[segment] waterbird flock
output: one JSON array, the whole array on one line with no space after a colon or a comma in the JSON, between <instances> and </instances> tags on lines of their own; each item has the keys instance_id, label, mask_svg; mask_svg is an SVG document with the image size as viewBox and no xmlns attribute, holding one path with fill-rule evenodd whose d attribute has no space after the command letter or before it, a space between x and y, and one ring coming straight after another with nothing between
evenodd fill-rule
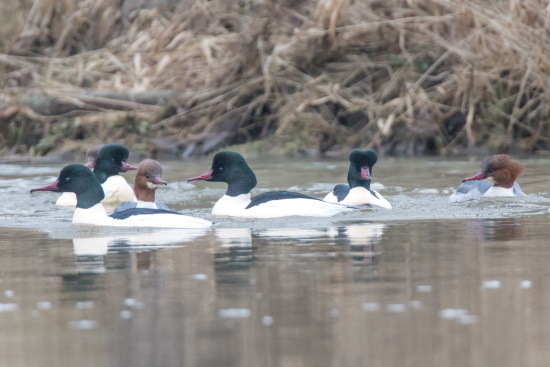
<instances>
[{"instance_id":1,"label":"waterbird flock","mask_svg":"<svg viewBox=\"0 0 550 367\"><path fill-rule=\"evenodd\" d=\"M137 168L127 163L129 155L128 149L120 145L103 145L89 149L87 156L89 160L86 165L74 164L63 167L55 183L30 191L50 191L64 193L55 204L74 206L73 223L103 226L135 227L194 228L207 228L213 225L211 221L172 211L163 203L155 200L155 189L168 184L162 178L162 167L156 160L144 159ZM365 208L378 208L391 209L392 205L378 192L371 188L373 167L377 161L377 153L371 149L353 149L349 156L350 163L347 176L348 185L339 184L322 199L295 192L285 191L271 191L251 197L251 192L257 184L256 176L242 155L236 152L222 151L214 156L210 169L202 175L189 178L187 182L200 181L227 183L227 191L214 205L211 212L213 216L245 218L272 218L290 216L326 217ZM482 162L481 171L476 175L466 178L449 199L452 203L486 197L521 197L526 196L515 181L525 169L508 155L501 154L488 157ZM137 169L133 189L120 174ZM120 204L109 215L103 204ZM483 179L494 178L494 184Z\"/></svg>"}]
</instances>

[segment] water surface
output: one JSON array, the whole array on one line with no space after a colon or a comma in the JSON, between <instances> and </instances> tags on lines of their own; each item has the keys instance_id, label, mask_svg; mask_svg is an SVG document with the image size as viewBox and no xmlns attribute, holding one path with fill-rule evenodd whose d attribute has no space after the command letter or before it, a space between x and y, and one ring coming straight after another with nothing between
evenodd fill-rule
<instances>
[{"instance_id":1,"label":"water surface","mask_svg":"<svg viewBox=\"0 0 550 367\"><path fill-rule=\"evenodd\" d=\"M55 207L56 193L29 194L29 189L52 183L62 165L1 165L0 194L6 204L0 211L0 356L12 366L444 366L544 366L549 365L550 305L548 232L549 207L547 160L526 160L526 174L519 182L529 197L523 201L495 200L450 205L446 198L462 179L477 172L480 161L406 160L382 158L374 169L375 186L394 206L394 210L366 210L330 218L285 218L265 220L218 219L212 231L101 229L71 225L72 210ZM250 161L259 181L258 193L274 189L289 189L321 197L346 176L347 163L338 161ZM157 195L170 206L208 219L211 206L224 192L223 184L201 182L190 186L185 179L206 172L211 164L207 159L188 163L163 162L165 179L171 183Z\"/></svg>"}]
</instances>

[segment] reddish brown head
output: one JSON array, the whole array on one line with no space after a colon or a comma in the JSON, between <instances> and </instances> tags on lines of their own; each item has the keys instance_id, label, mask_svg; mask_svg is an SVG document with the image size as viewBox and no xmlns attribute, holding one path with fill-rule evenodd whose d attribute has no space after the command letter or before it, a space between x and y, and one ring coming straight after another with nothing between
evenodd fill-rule
<instances>
[{"instance_id":1,"label":"reddish brown head","mask_svg":"<svg viewBox=\"0 0 550 367\"><path fill-rule=\"evenodd\" d=\"M138 200L153 202L155 201L155 189L163 185L167 185L166 181L162 180L162 167L157 161L150 159L144 159L138 166L138 168L134 183L134 191Z\"/></svg>"},{"instance_id":2,"label":"reddish brown head","mask_svg":"<svg viewBox=\"0 0 550 367\"><path fill-rule=\"evenodd\" d=\"M477 175L466 178L462 182L467 181L480 180L492 177L494 181L494 186L506 188L511 188L516 180L524 171L524 166L516 162L515 163L510 155L503 154L491 156L482 161L481 170Z\"/></svg>"}]
</instances>

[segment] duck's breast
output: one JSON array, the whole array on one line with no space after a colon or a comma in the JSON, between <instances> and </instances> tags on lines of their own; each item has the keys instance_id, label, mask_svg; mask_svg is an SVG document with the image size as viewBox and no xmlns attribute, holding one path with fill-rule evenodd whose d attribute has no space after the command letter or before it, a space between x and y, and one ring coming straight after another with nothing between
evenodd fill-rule
<instances>
[{"instance_id":1,"label":"duck's breast","mask_svg":"<svg viewBox=\"0 0 550 367\"><path fill-rule=\"evenodd\" d=\"M391 204L384 198L383 198L381 194L374 190L369 190L363 187L355 187L349 191L348 195L339 203L349 205L372 205L388 209L392 208Z\"/></svg>"},{"instance_id":2,"label":"duck's breast","mask_svg":"<svg viewBox=\"0 0 550 367\"><path fill-rule=\"evenodd\" d=\"M137 202L134 192L132 188L123 177L119 175L115 175L108 178L102 185L104 191L105 197L102 202L107 203L112 203L128 201L133 202Z\"/></svg>"},{"instance_id":3,"label":"duck's breast","mask_svg":"<svg viewBox=\"0 0 550 367\"><path fill-rule=\"evenodd\" d=\"M490 188L484 193L483 197L489 197L487 198L498 197L515 197L514 193L513 188L506 188L494 186Z\"/></svg>"},{"instance_id":4,"label":"duck's breast","mask_svg":"<svg viewBox=\"0 0 550 367\"><path fill-rule=\"evenodd\" d=\"M225 195L217 201L212 209L212 215L223 216L245 217L246 215L245 209L250 202L250 194L243 194L233 197L234 196Z\"/></svg>"}]
</instances>

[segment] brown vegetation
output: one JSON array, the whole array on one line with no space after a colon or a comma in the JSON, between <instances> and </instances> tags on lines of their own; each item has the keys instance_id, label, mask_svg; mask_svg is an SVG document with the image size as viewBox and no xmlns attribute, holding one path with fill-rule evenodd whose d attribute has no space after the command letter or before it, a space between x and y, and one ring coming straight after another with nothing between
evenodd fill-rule
<instances>
[{"instance_id":1,"label":"brown vegetation","mask_svg":"<svg viewBox=\"0 0 550 367\"><path fill-rule=\"evenodd\" d=\"M322 153L332 150L347 152L351 146L373 147L386 154L463 153L482 146L488 150L532 152L548 150L550 145L550 8L546 0L513 0L496 2L487 0L280 0L208 1L30 0L12 4L0 25L0 154L17 153L43 155L49 152L111 141L125 142L135 148L155 146L162 150L167 146L184 155L206 154L222 146L257 141L256 149L276 148L290 154L313 148Z\"/></svg>"}]
</instances>

